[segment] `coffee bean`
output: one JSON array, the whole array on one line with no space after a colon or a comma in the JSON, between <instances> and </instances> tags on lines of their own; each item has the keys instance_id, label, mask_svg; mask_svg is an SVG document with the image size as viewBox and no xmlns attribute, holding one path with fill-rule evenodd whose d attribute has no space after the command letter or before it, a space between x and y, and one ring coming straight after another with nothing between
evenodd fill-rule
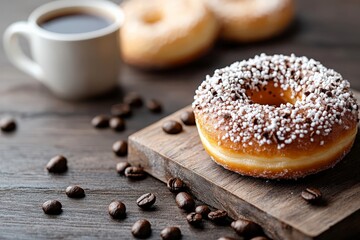
<instances>
[{"instance_id":1,"label":"coffee bean","mask_svg":"<svg viewBox=\"0 0 360 240\"><path fill-rule=\"evenodd\" d=\"M111 217L115 219L122 219L126 217L126 208L125 204L119 201L114 201L112 202L111 202L108 208L108 211Z\"/></svg>"},{"instance_id":2,"label":"coffee bean","mask_svg":"<svg viewBox=\"0 0 360 240\"><path fill-rule=\"evenodd\" d=\"M5 117L0 120L0 129L4 132L8 132L6 133L14 131L16 128L16 123L14 119L9 117Z\"/></svg>"},{"instance_id":3,"label":"coffee bean","mask_svg":"<svg viewBox=\"0 0 360 240\"><path fill-rule=\"evenodd\" d=\"M148 101L147 101L146 105L149 110L154 113L158 113L162 112L162 105L157 100L153 99Z\"/></svg>"},{"instance_id":4,"label":"coffee bean","mask_svg":"<svg viewBox=\"0 0 360 240\"><path fill-rule=\"evenodd\" d=\"M302 191L301 195L303 199L311 203L315 203L320 201L322 197L322 194L319 189L311 187L309 187Z\"/></svg>"},{"instance_id":5,"label":"coffee bean","mask_svg":"<svg viewBox=\"0 0 360 240\"><path fill-rule=\"evenodd\" d=\"M146 238L150 237L151 233L151 225L149 221L145 219L141 219L136 222L135 223L132 227L131 231L134 237L139 238Z\"/></svg>"},{"instance_id":6,"label":"coffee bean","mask_svg":"<svg viewBox=\"0 0 360 240\"><path fill-rule=\"evenodd\" d=\"M109 125L109 118L107 116L103 115L99 115L95 117L94 117L91 122L92 125L96 128L107 128Z\"/></svg>"},{"instance_id":7,"label":"coffee bean","mask_svg":"<svg viewBox=\"0 0 360 240\"><path fill-rule=\"evenodd\" d=\"M218 238L218 240L238 240L236 238L228 237L222 237Z\"/></svg>"},{"instance_id":8,"label":"coffee bean","mask_svg":"<svg viewBox=\"0 0 360 240\"><path fill-rule=\"evenodd\" d=\"M264 236L256 236L258 237L254 237L249 240L270 240L270 239Z\"/></svg>"},{"instance_id":9,"label":"coffee bean","mask_svg":"<svg viewBox=\"0 0 360 240\"><path fill-rule=\"evenodd\" d=\"M156 200L156 196L154 194L150 193L146 193L138 198L137 201L136 200L138 206L143 209L148 209L154 204Z\"/></svg>"},{"instance_id":10,"label":"coffee bean","mask_svg":"<svg viewBox=\"0 0 360 240\"><path fill-rule=\"evenodd\" d=\"M125 176L132 179L136 180L138 179L142 179L146 177L146 174L144 170L142 169L144 168L138 167L127 167L125 170Z\"/></svg>"},{"instance_id":11,"label":"coffee bean","mask_svg":"<svg viewBox=\"0 0 360 240\"><path fill-rule=\"evenodd\" d=\"M188 214L186 218L188 223L194 226L198 226L201 225L202 221L202 215L194 212L189 214Z\"/></svg>"},{"instance_id":12,"label":"coffee bean","mask_svg":"<svg viewBox=\"0 0 360 240\"><path fill-rule=\"evenodd\" d=\"M191 111L185 111L181 113L180 118L185 125L194 125L196 124L195 120L195 116L193 112Z\"/></svg>"},{"instance_id":13,"label":"coffee bean","mask_svg":"<svg viewBox=\"0 0 360 240\"><path fill-rule=\"evenodd\" d=\"M131 92L127 94L124 98L124 103L128 104L132 107L141 107L143 105L143 101L141 96L137 93L135 92Z\"/></svg>"},{"instance_id":14,"label":"coffee bean","mask_svg":"<svg viewBox=\"0 0 360 240\"><path fill-rule=\"evenodd\" d=\"M231 224L231 227L234 229L237 234L246 238L250 238L258 236L262 234L263 232L261 227L257 224L251 221L244 219L239 219L235 221L234 220Z\"/></svg>"},{"instance_id":15,"label":"coffee bean","mask_svg":"<svg viewBox=\"0 0 360 240\"><path fill-rule=\"evenodd\" d=\"M188 212L192 211L194 209L195 203L194 198L193 200L192 196L185 192L181 192L177 194L175 199L178 206L180 208Z\"/></svg>"},{"instance_id":16,"label":"coffee bean","mask_svg":"<svg viewBox=\"0 0 360 240\"><path fill-rule=\"evenodd\" d=\"M111 118L109 123L110 127L111 128L116 131L123 131L125 128L125 121L121 118L117 117L113 117Z\"/></svg>"},{"instance_id":17,"label":"coffee bean","mask_svg":"<svg viewBox=\"0 0 360 240\"><path fill-rule=\"evenodd\" d=\"M71 198L81 198L85 197L85 193L84 189L79 186L75 186L77 185L73 186L68 186L66 189L66 195Z\"/></svg>"},{"instance_id":18,"label":"coffee bean","mask_svg":"<svg viewBox=\"0 0 360 240\"><path fill-rule=\"evenodd\" d=\"M47 170L52 173L62 173L66 171L67 169L67 160L64 156L60 155L54 157L47 163L46 168Z\"/></svg>"},{"instance_id":19,"label":"coffee bean","mask_svg":"<svg viewBox=\"0 0 360 240\"><path fill-rule=\"evenodd\" d=\"M201 206L197 206L195 209L195 212L202 215L203 218L207 218L209 213L211 212L210 208L206 205L199 205Z\"/></svg>"},{"instance_id":20,"label":"coffee bean","mask_svg":"<svg viewBox=\"0 0 360 240\"><path fill-rule=\"evenodd\" d=\"M227 218L228 215L226 211L222 210L215 210L217 211L213 211L208 214L208 219L209 219L214 222L218 224L224 224L226 222Z\"/></svg>"},{"instance_id":21,"label":"coffee bean","mask_svg":"<svg viewBox=\"0 0 360 240\"><path fill-rule=\"evenodd\" d=\"M62 205L59 201L55 200L49 200L44 203L43 202L42 208L44 212L45 213L51 215L57 215L61 213L62 211Z\"/></svg>"},{"instance_id":22,"label":"coffee bean","mask_svg":"<svg viewBox=\"0 0 360 240\"><path fill-rule=\"evenodd\" d=\"M117 162L116 169L117 173L121 175L124 175L125 173L125 169L131 166L128 162L119 162L118 164Z\"/></svg>"},{"instance_id":23,"label":"coffee bean","mask_svg":"<svg viewBox=\"0 0 360 240\"><path fill-rule=\"evenodd\" d=\"M182 235L181 230L177 227L167 227L161 231L160 235L163 240L177 240L181 239Z\"/></svg>"},{"instance_id":24,"label":"coffee bean","mask_svg":"<svg viewBox=\"0 0 360 240\"><path fill-rule=\"evenodd\" d=\"M164 122L162 126L163 131L169 134L177 134L181 132L182 130L182 125L178 122L173 120L169 120L165 122Z\"/></svg>"},{"instance_id":25,"label":"coffee bean","mask_svg":"<svg viewBox=\"0 0 360 240\"><path fill-rule=\"evenodd\" d=\"M120 117L128 117L132 115L132 113L131 109L129 105L124 103L118 103L120 104L116 104L111 107L111 113L113 116Z\"/></svg>"},{"instance_id":26,"label":"coffee bean","mask_svg":"<svg viewBox=\"0 0 360 240\"><path fill-rule=\"evenodd\" d=\"M127 156L128 150L128 146L127 141L121 140L116 142L115 142L112 147L113 152L118 156L122 157L123 156Z\"/></svg>"},{"instance_id":27,"label":"coffee bean","mask_svg":"<svg viewBox=\"0 0 360 240\"><path fill-rule=\"evenodd\" d=\"M170 191L174 193L177 193L185 190L186 189L186 185L185 184L181 179L177 178L170 178L167 183L167 186Z\"/></svg>"}]
</instances>

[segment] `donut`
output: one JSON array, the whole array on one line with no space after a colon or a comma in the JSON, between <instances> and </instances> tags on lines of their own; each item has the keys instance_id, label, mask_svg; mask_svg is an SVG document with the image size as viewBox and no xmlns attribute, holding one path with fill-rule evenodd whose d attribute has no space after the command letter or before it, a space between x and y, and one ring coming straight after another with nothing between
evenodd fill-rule
<instances>
[{"instance_id":1,"label":"donut","mask_svg":"<svg viewBox=\"0 0 360 240\"><path fill-rule=\"evenodd\" d=\"M236 62L229 66L215 71L212 76L207 76L196 91L192 105L194 112L199 135L204 148L215 162L232 171L245 175L273 179L295 179L304 177L332 167L344 157L350 150L357 134L358 106L348 81L343 79L340 74L323 66L320 62L304 57L277 55L270 56L262 54L246 61Z\"/></svg>"},{"instance_id":2,"label":"donut","mask_svg":"<svg viewBox=\"0 0 360 240\"><path fill-rule=\"evenodd\" d=\"M145 68L167 68L185 64L197 58L207 52L213 45L218 35L218 23L214 15L207 8L204 3L198 0L133 0L125 2L122 6L125 14L125 21L120 33L120 44L121 54L124 61L130 64Z\"/></svg>"},{"instance_id":3,"label":"donut","mask_svg":"<svg viewBox=\"0 0 360 240\"><path fill-rule=\"evenodd\" d=\"M215 14L221 24L221 29L220 36L226 40L238 42L250 42L263 40L279 34L288 27L292 20L294 15L294 5L293 0L203 0Z\"/></svg>"}]
</instances>

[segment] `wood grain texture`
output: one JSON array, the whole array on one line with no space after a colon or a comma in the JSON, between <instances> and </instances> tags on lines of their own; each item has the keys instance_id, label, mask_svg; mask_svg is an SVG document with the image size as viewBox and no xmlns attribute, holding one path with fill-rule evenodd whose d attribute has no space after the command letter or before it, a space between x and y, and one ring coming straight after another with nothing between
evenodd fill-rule
<instances>
[{"instance_id":1,"label":"wood grain texture","mask_svg":"<svg viewBox=\"0 0 360 240\"><path fill-rule=\"evenodd\" d=\"M229 227L214 226L207 221L204 230L194 229L187 224L184 214L175 206L173 194L169 193L164 184L151 177L139 182L131 182L117 175L114 170L116 162L126 160L115 158L111 152L111 146L114 141L121 139L191 103L196 88L207 74L212 73L214 69L227 65L238 60L246 59L262 52L270 54L276 53L304 55L321 61L324 65L335 69L351 82L353 88L360 89L360 31L360 17L359 13L360 4L359 0L297 0L297 18L290 30L278 38L260 43L244 45L231 45L220 42L211 50L207 56L187 66L169 71L157 72L142 71L122 64L119 74L119 88L112 93L101 98L80 102L68 102L57 99L42 85L11 65L5 56L3 48L0 47L0 116L10 115L16 118L19 128L14 134L8 135L0 134L0 239L72 239L76 238L89 239L132 239L130 232L131 225L140 218L148 218L153 224L154 231L151 239L159 239L160 230L167 225L175 225L180 227L184 235L183 239L215 239L224 235L237 237ZM164 112L159 115L152 115L144 108L135 111L134 116L127 121L127 130L117 134L109 130L101 131L93 130L89 123L93 116L102 113L108 113L110 105L120 101L123 95L130 91L137 91L147 99L155 98L164 103ZM26 20L33 9L52 0L0 0L0 34L12 23ZM44 169L46 163L53 156L60 153L69 158L69 171L63 175L49 175ZM108 217L106 209L112 199L124 200L129 212L127 219L117 222ZM157 211L151 212L139 211L135 203L137 197L150 190L158 196ZM50 198L57 198L63 203L64 211L60 216L50 217L43 214L41 204ZM63 191L70 184L79 184L85 188L87 195L85 199L76 200L68 199ZM235 197L230 199L236 203L238 209L244 208ZM220 188L217 195L208 197L217 201L222 191ZM344 233L348 225L344 222ZM272 193L266 193L265 199ZM0 45L4 45L0 37Z\"/></svg>"},{"instance_id":2,"label":"wood grain texture","mask_svg":"<svg viewBox=\"0 0 360 240\"><path fill-rule=\"evenodd\" d=\"M243 176L229 171L215 164L210 158L203 148L195 126L185 126L184 131L176 135L166 134L161 127L164 122L171 119L180 121L180 113L191 108L187 107L134 134L129 137L129 163L142 166L153 176L165 182L171 177L180 176L190 187L192 192L197 198L210 204L214 207L227 210L233 218L244 217L252 220L262 225L270 236L276 239L321 239L350 237L356 235L360 235L358 225L360 221L360 161L358 157L360 153L360 134L358 135L351 151L344 160L333 168L303 179L282 181L259 179ZM314 206L307 203L300 197L301 192L308 186L313 186L321 190L325 200L325 204L320 206ZM360 92L355 94L360 100Z\"/></svg>"},{"instance_id":3,"label":"wood grain texture","mask_svg":"<svg viewBox=\"0 0 360 240\"><path fill-rule=\"evenodd\" d=\"M223 235L236 236L229 227L219 227L207 222L203 230L191 228L187 223L185 218L186 214L176 207L173 194L169 192L164 184L150 177L140 181L132 181L117 174L115 170L116 163L126 159L115 157L111 151L111 144L119 138L126 138L125 133L115 133L110 130L97 130L92 128L90 124L91 117L63 117L47 115L27 118L19 118L19 129L12 135L0 135L0 158L1 162L0 175L0 239L68 239L81 238L114 239L132 239L131 226L137 219L146 218L153 224L153 233L151 239L158 239L161 230L167 226L174 225L180 227L185 239L204 238L210 234L219 237ZM59 175L46 173L45 166L49 159L56 154L64 154L68 159L69 170L64 174ZM114 198L123 201L127 208L127 219L120 221L112 220L107 212L107 207ZM158 198L155 211L142 211L136 204L136 198L147 192L153 192ZM58 216L47 216L42 212L41 204L50 199L58 199L63 205L63 213ZM73 184L77 184L83 187L86 192L86 198L76 200L68 198L65 194L65 188ZM132 120L127 121L131 127Z\"/></svg>"}]
</instances>

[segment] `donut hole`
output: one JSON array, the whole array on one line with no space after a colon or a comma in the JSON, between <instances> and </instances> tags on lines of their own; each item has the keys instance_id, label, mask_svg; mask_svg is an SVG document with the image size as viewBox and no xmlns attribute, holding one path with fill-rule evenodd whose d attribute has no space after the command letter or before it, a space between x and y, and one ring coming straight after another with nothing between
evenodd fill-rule
<instances>
[{"instance_id":1,"label":"donut hole","mask_svg":"<svg viewBox=\"0 0 360 240\"><path fill-rule=\"evenodd\" d=\"M279 87L275 87L273 83L269 82L268 84L258 89L249 89L245 92L249 98L253 103L257 103L263 105L271 105L279 107L282 104L290 103L295 105L296 99L291 97L292 93L291 89L283 90L283 89Z\"/></svg>"},{"instance_id":2,"label":"donut hole","mask_svg":"<svg viewBox=\"0 0 360 240\"><path fill-rule=\"evenodd\" d=\"M157 23L163 19L163 17L161 13L162 12L157 11L154 11L147 13L144 15L143 15L142 19L144 23L149 24L153 24Z\"/></svg>"}]
</instances>

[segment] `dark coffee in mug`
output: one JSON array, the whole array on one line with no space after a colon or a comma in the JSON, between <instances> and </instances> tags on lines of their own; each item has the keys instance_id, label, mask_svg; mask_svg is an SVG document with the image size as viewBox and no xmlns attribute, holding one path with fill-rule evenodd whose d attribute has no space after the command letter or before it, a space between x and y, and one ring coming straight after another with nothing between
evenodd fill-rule
<instances>
[{"instance_id":1,"label":"dark coffee in mug","mask_svg":"<svg viewBox=\"0 0 360 240\"><path fill-rule=\"evenodd\" d=\"M83 33L95 31L109 26L112 22L111 20L103 16L92 13L82 12L71 12L53 16L40 23L40 26L44 29L51 32L66 34L70 34Z\"/></svg>"},{"instance_id":2,"label":"dark coffee in mug","mask_svg":"<svg viewBox=\"0 0 360 240\"><path fill-rule=\"evenodd\" d=\"M118 85L118 81L120 66L119 43L119 32L124 20L124 13L119 5L107 0L63 0L59 1L51 1L35 9L30 15L27 22L22 21L11 24L5 31L3 41L5 51L10 60L16 67L40 81L59 97L71 100L79 100L106 93ZM22 50L20 42L21 35L29 44L31 57Z\"/></svg>"}]
</instances>

